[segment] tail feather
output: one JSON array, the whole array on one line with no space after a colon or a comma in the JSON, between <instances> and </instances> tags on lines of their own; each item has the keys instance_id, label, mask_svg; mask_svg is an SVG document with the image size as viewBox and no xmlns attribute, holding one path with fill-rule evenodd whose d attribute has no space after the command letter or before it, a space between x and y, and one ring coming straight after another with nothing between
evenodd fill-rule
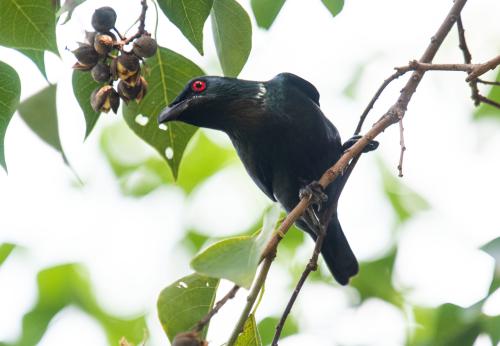
<instances>
[{"instance_id":1,"label":"tail feather","mask_svg":"<svg viewBox=\"0 0 500 346\"><path fill-rule=\"evenodd\" d=\"M321 253L327 265L337 282L339 282L342 286L348 284L350 278L358 273L359 267L357 260L343 232L337 217L333 217L330 222L327 231L327 233L322 246Z\"/></svg>"}]
</instances>

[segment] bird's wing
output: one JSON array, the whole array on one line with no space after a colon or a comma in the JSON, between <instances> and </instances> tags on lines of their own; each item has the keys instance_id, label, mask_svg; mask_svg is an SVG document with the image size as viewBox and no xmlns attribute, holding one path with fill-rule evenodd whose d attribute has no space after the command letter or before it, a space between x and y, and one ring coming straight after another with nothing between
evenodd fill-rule
<instances>
[{"instance_id":1,"label":"bird's wing","mask_svg":"<svg viewBox=\"0 0 500 346\"><path fill-rule=\"evenodd\" d=\"M291 73L280 73L273 79L279 80L286 84L287 86L292 85L298 89L315 103L319 106L319 98L320 96L318 91L313 84L302 78L298 76Z\"/></svg>"}]
</instances>

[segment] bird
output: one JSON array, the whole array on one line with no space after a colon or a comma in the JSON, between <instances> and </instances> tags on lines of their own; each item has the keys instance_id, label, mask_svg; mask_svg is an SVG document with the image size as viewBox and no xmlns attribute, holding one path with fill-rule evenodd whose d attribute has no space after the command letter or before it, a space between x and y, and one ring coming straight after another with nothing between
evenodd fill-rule
<instances>
[{"instance_id":1,"label":"bird","mask_svg":"<svg viewBox=\"0 0 500 346\"><path fill-rule=\"evenodd\" d=\"M317 203L313 208L314 214L306 213L296 223L299 228L306 232L315 240L318 235L318 224L314 218L322 219L329 218L321 254L336 281L342 285L348 284L350 278L358 273L359 265L342 229L337 214L337 202L345 182L341 177L322 190L317 181L325 171L337 162L343 153L361 137L356 135L342 145L340 133L319 108L319 91L308 81L291 73L281 73L267 81L252 81L229 77L209 76L200 76L189 81L180 93L158 116L158 123L179 121L199 127L223 131L228 135L249 175L264 194L273 201L278 201L288 213L298 204L302 193L311 193L318 198ZM377 148L378 142L372 140L363 152L367 152Z\"/></svg>"}]
</instances>

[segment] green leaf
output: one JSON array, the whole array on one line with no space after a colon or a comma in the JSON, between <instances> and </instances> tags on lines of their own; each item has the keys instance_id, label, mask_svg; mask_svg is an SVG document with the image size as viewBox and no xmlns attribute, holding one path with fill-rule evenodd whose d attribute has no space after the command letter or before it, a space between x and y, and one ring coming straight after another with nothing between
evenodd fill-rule
<instances>
[{"instance_id":1,"label":"green leaf","mask_svg":"<svg viewBox=\"0 0 500 346\"><path fill-rule=\"evenodd\" d=\"M286 0L251 0L251 6L258 26L265 29L269 29L283 6Z\"/></svg>"},{"instance_id":2,"label":"green leaf","mask_svg":"<svg viewBox=\"0 0 500 346\"><path fill-rule=\"evenodd\" d=\"M11 243L3 243L1 244L0 245L0 266L2 265L9 256L14 249L15 249L16 245Z\"/></svg>"},{"instance_id":3,"label":"green leaf","mask_svg":"<svg viewBox=\"0 0 500 346\"><path fill-rule=\"evenodd\" d=\"M83 71L74 70L72 76L72 83L73 91L74 95L78 102L84 114L86 124L86 128L85 139L89 136L97 122L101 113L93 110L90 103L91 95L94 90L100 86L92 77L90 73Z\"/></svg>"},{"instance_id":4,"label":"green leaf","mask_svg":"<svg viewBox=\"0 0 500 346\"><path fill-rule=\"evenodd\" d=\"M242 333L238 337L234 345L237 346L261 346L262 343L256 323L254 314L250 314L245 322Z\"/></svg>"},{"instance_id":5,"label":"green leaf","mask_svg":"<svg viewBox=\"0 0 500 346\"><path fill-rule=\"evenodd\" d=\"M341 11L343 8L344 4L344 0L322 0L323 3L332 15L334 17L338 15Z\"/></svg>"},{"instance_id":6,"label":"green leaf","mask_svg":"<svg viewBox=\"0 0 500 346\"><path fill-rule=\"evenodd\" d=\"M481 331L481 320L480 307L478 304L466 309L460 307L453 304L444 304L434 309L416 308L414 312L415 316L415 322L419 327L415 329L415 332L409 345L414 346L434 345L447 346L471 346Z\"/></svg>"},{"instance_id":7,"label":"green leaf","mask_svg":"<svg viewBox=\"0 0 500 346\"><path fill-rule=\"evenodd\" d=\"M16 49L30 59L37 67L42 74L45 79L48 80L47 73L46 75L45 61L44 57L45 51L41 50L29 49Z\"/></svg>"},{"instance_id":8,"label":"green leaf","mask_svg":"<svg viewBox=\"0 0 500 346\"><path fill-rule=\"evenodd\" d=\"M56 85L50 85L36 94L23 101L18 107L18 111L20 115L33 132L34 132L45 142L61 153L64 162L69 165L67 158L62 147L59 135L56 102Z\"/></svg>"},{"instance_id":9,"label":"green leaf","mask_svg":"<svg viewBox=\"0 0 500 346\"><path fill-rule=\"evenodd\" d=\"M482 323L482 330L488 334L493 344L493 345L497 345L500 341L500 315L499 315L491 317L487 316L488 317L483 316Z\"/></svg>"},{"instance_id":10,"label":"green leaf","mask_svg":"<svg viewBox=\"0 0 500 346\"><path fill-rule=\"evenodd\" d=\"M219 280L201 275L195 273L180 279L163 289L158 299L157 305L159 318L163 328L171 342L177 334L191 330L201 318L203 318L210 310L214 303ZM205 337L208 327L203 330L202 338Z\"/></svg>"},{"instance_id":11,"label":"green leaf","mask_svg":"<svg viewBox=\"0 0 500 346\"><path fill-rule=\"evenodd\" d=\"M273 339L276 329L276 327L280 321L280 317L267 317L258 323L258 329L261 336L262 344L266 345L270 345ZM280 340L284 338L298 333L299 329L297 322L293 316L288 316L282 331L280 338Z\"/></svg>"},{"instance_id":12,"label":"green leaf","mask_svg":"<svg viewBox=\"0 0 500 346\"><path fill-rule=\"evenodd\" d=\"M429 203L419 194L404 184L401 179L395 177L394 173L389 171L385 163L379 162L380 170L382 177L384 191L390 202L397 217L398 224L401 224L410 219L416 213L429 209L430 207Z\"/></svg>"},{"instance_id":13,"label":"green leaf","mask_svg":"<svg viewBox=\"0 0 500 346\"><path fill-rule=\"evenodd\" d=\"M157 150L170 167L175 178L178 174L178 170L182 156L188 142L195 132L196 128L186 124L175 122L158 126L157 117L162 109L168 105L182 90L187 82L196 76L203 75L203 71L195 64L186 58L166 48L161 47L157 51L155 57L148 59L147 64L150 72L145 77L149 85L149 92L139 105L133 102L123 108L124 118L131 129L141 138ZM147 123L137 122L136 118L140 115L146 117Z\"/></svg>"},{"instance_id":14,"label":"green leaf","mask_svg":"<svg viewBox=\"0 0 500 346\"><path fill-rule=\"evenodd\" d=\"M62 14L67 13L67 15L65 19L61 24L61 25L65 24L71 19L73 11L75 10L75 8L87 0L66 0L59 10L58 10L56 14L56 15L58 19Z\"/></svg>"},{"instance_id":15,"label":"green leaf","mask_svg":"<svg viewBox=\"0 0 500 346\"><path fill-rule=\"evenodd\" d=\"M47 50L52 52L58 54L55 29L55 8L52 0L2 0L0 3L0 44L10 48L25 49Z\"/></svg>"},{"instance_id":16,"label":"green leaf","mask_svg":"<svg viewBox=\"0 0 500 346\"><path fill-rule=\"evenodd\" d=\"M225 239L215 243L197 255L191 262L191 267L199 273L214 277L227 279L242 287L249 288L251 285L259 264L261 254L272 234L280 214L278 205L274 205L265 216L262 230L257 232L250 236L241 236Z\"/></svg>"},{"instance_id":17,"label":"green leaf","mask_svg":"<svg viewBox=\"0 0 500 346\"><path fill-rule=\"evenodd\" d=\"M474 115L474 119L479 120L479 119L488 118L500 119L500 109L486 104L482 103L477 109ZM500 86L492 86L487 96L487 98L500 103ZM500 69L496 77L496 81L500 81Z\"/></svg>"},{"instance_id":18,"label":"green leaf","mask_svg":"<svg viewBox=\"0 0 500 346\"><path fill-rule=\"evenodd\" d=\"M497 290L500 286L500 237L499 237L492 240L480 248L491 256L492 256L495 261L494 275L492 282L490 286L489 293L490 294Z\"/></svg>"},{"instance_id":19,"label":"green leaf","mask_svg":"<svg viewBox=\"0 0 500 346\"><path fill-rule=\"evenodd\" d=\"M225 76L236 77L241 71L247 60L251 50L252 42L252 31L250 19L245 10L234 0L214 0L212 11L212 29L217 52L222 69Z\"/></svg>"},{"instance_id":20,"label":"green leaf","mask_svg":"<svg viewBox=\"0 0 500 346\"><path fill-rule=\"evenodd\" d=\"M16 109L19 102L21 90L21 86L19 77L16 71L10 66L0 61L0 164L7 172L4 149L4 141L7 128L10 121Z\"/></svg>"},{"instance_id":21,"label":"green leaf","mask_svg":"<svg viewBox=\"0 0 500 346\"><path fill-rule=\"evenodd\" d=\"M189 251L194 254L195 253L199 251L202 247L208 240L208 236L205 235L194 230L190 230L186 233L185 233L184 237L181 242L182 245Z\"/></svg>"},{"instance_id":22,"label":"green leaf","mask_svg":"<svg viewBox=\"0 0 500 346\"><path fill-rule=\"evenodd\" d=\"M378 298L391 303L399 307L403 307L403 299L400 292L395 289L392 283L392 277L396 255L396 249L392 249L387 255L373 261L362 262L360 266L360 275L355 276L351 282L351 286L357 289L359 293L362 302L370 298Z\"/></svg>"},{"instance_id":23,"label":"green leaf","mask_svg":"<svg viewBox=\"0 0 500 346\"><path fill-rule=\"evenodd\" d=\"M68 306L75 305L97 320L106 332L109 344L116 344L121 337L125 337L130 341L138 342L142 339L146 324L143 316L130 319L126 319L106 313L98 304L91 288L88 274L84 268L77 264L65 264L48 268L40 272L37 279L38 289L38 300L30 311L24 315L23 320L21 337L11 345L22 346L34 346L39 342L46 331L50 322L59 311Z\"/></svg>"},{"instance_id":24,"label":"green leaf","mask_svg":"<svg viewBox=\"0 0 500 346\"><path fill-rule=\"evenodd\" d=\"M182 187L186 193L190 193L195 187L220 170L231 163L236 162L237 158L233 148L223 147L215 143L208 138L205 133L199 131L191 148L186 151L180 167L180 172L177 184Z\"/></svg>"},{"instance_id":25,"label":"green leaf","mask_svg":"<svg viewBox=\"0 0 500 346\"><path fill-rule=\"evenodd\" d=\"M203 27L212 7L213 0L158 0L158 4L164 13L172 23L178 27L183 34L198 51L203 56Z\"/></svg>"}]
</instances>

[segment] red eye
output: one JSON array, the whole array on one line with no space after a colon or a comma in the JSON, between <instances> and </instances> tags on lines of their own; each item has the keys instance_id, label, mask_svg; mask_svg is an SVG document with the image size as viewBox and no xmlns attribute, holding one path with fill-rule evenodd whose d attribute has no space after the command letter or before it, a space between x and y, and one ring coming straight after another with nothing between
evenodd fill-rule
<instances>
[{"instance_id":1,"label":"red eye","mask_svg":"<svg viewBox=\"0 0 500 346\"><path fill-rule=\"evenodd\" d=\"M206 88L206 82L199 80L197 80L192 83L191 87L194 92L201 92L205 90Z\"/></svg>"}]
</instances>

